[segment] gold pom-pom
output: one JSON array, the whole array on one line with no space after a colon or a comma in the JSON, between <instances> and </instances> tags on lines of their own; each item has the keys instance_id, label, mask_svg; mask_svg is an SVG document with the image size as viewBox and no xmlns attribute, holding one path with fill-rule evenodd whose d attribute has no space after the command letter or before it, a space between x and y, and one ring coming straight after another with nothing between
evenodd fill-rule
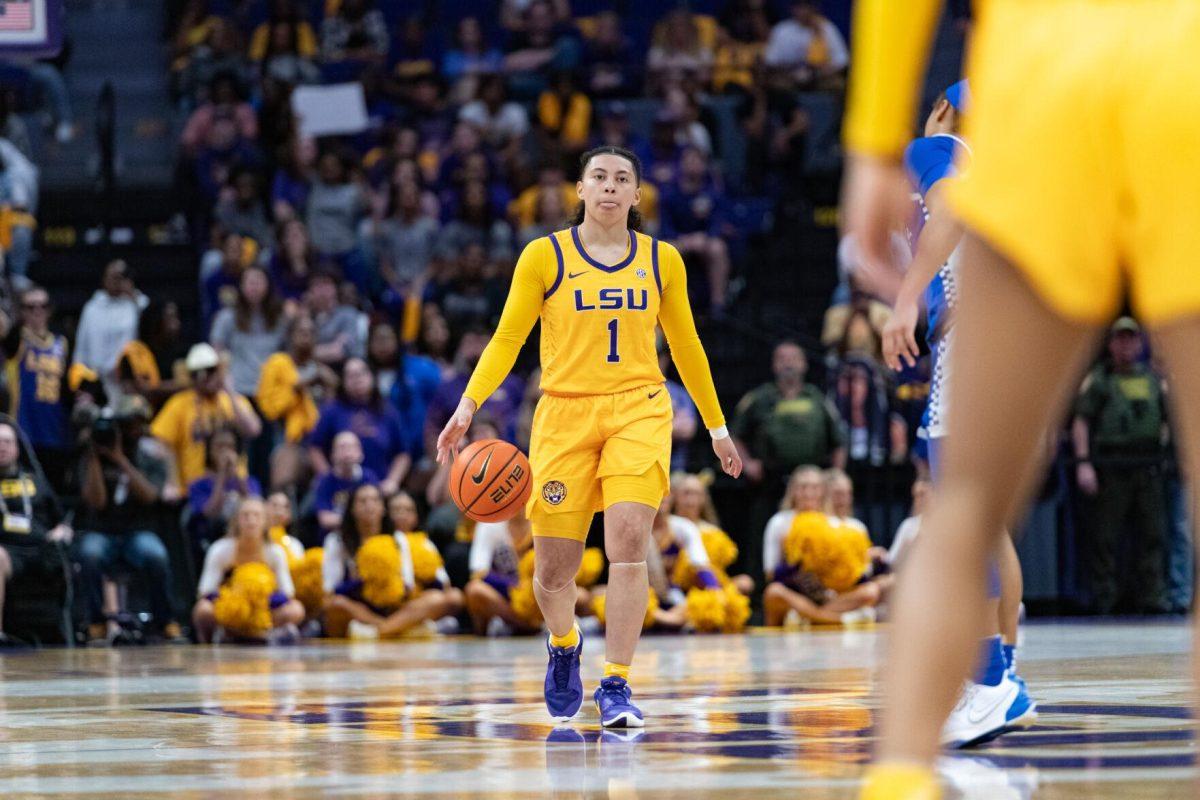
<instances>
[{"instance_id":1,"label":"gold pom-pom","mask_svg":"<svg viewBox=\"0 0 1200 800\"><path fill-rule=\"evenodd\" d=\"M646 614L643 621L643 630L648 630L653 627L655 620L655 613L659 607L658 597L653 588L649 588ZM601 626L606 625L606 600L607 594L601 594L594 597L592 601L593 610Z\"/></svg>"},{"instance_id":2,"label":"gold pom-pom","mask_svg":"<svg viewBox=\"0 0 1200 800\"><path fill-rule=\"evenodd\" d=\"M214 613L217 624L234 633L252 637L262 636L271 628L270 597L277 585L274 574L264 563L252 562L235 567L228 583L222 586L214 603Z\"/></svg>"},{"instance_id":3,"label":"gold pom-pom","mask_svg":"<svg viewBox=\"0 0 1200 800\"><path fill-rule=\"evenodd\" d=\"M719 589L708 589L694 588L687 592L686 601L686 619L697 632L717 632L723 629L725 622L725 599L724 592Z\"/></svg>"},{"instance_id":4,"label":"gold pom-pom","mask_svg":"<svg viewBox=\"0 0 1200 800\"><path fill-rule=\"evenodd\" d=\"M784 542L784 555L789 564L813 574L827 588L837 592L847 591L857 583L868 565L867 553L871 541L861 530L841 525L834 525L827 516L818 512L797 513Z\"/></svg>"},{"instance_id":5,"label":"gold pom-pom","mask_svg":"<svg viewBox=\"0 0 1200 800\"><path fill-rule=\"evenodd\" d=\"M437 582L439 570L444 566L444 562L437 548L424 532L406 533L413 566L415 581L422 586L427 586Z\"/></svg>"},{"instance_id":6,"label":"gold pom-pom","mask_svg":"<svg viewBox=\"0 0 1200 800\"><path fill-rule=\"evenodd\" d=\"M518 576L521 581L531 581L534 575L535 569L535 550L532 547L521 556L518 566Z\"/></svg>"},{"instance_id":7,"label":"gold pom-pom","mask_svg":"<svg viewBox=\"0 0 1200 800\"><path fill-rule=\"evenodd\" d=\"M323 548L316 547L305 550L304 558L290 562L290 570L297 598L305 607L307 616L313 616L321 610L324 602L323 572Z\"/></svg>"},{"instance_id":8,"label":"gold pom-pom","mask_svg":"<svg viewBox=\"0 0 1200 800\"><path fill-rule=\"evenodd\" d=\"M376 608L384 610L396 609L404 600L405 588L401 574L399 546L391 535L377 535L370 537L360 546L355 559L359 575L363 582L362 596L367 603Z\"/></svg>"},{"instance_id":9,"label":"gold pom-pom","mask_svg":"<svg viewBox=\"0 0 1200 800\"><path fill-rule=\"evenodd\" d=\"M543 622L543 618L533 591L532 581L523 580L510 590L509 600L515 615L532 628L540 628Z\"/></svg>"},{"instance_id":10,"label":"gold pom-pom","mask_svg":"<svg viewBox=\"0 0 1200 800\"><path fill-rule=\"evenodd\" d=\"M750 600L732 585L725 585L723 590L725 605L725 614L722 631L726 633L737 633L743 631L751 615Z\"/></svg>"},{"instance_id":11,"label":"gold pom-pom","mask_svg":"<svg viewBox=\"0 0 1200 800\"><path fill-rule=\"evenodd\" d=\"M712 566L718 570L725 570L736 561L738 554L738 547L726 532L716 527L706 527L702 532L702 540Z\"/></svg>"},{"instance_id":12,"label":"gold pom-pom","mask_svg":"<svg viewBox=\"0 0 1200 800\"><path fill-rule=\"evenodd\" d=\"M602 551L598 548L586 548L583 554L580 566L575 577L576 584L584 588L590 588L596 584L604 568L604 557Z\"/></svg>"}]
</instances>

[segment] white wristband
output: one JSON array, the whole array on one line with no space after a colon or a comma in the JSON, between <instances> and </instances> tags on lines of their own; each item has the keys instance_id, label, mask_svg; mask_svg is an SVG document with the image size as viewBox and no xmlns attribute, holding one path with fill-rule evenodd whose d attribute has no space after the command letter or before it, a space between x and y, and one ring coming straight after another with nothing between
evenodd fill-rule
<instances>
[{"instance_id":1,"label":"white wristband","mask_svg":"<svg viewBox=\"0 0 1200 800\"><path fill-rule=\"evenodd\" d=\"M726 425L723 425L719 427L708 429L711 437L713 441L724 439L730 436L728 429Z\"/></svg>"}]
</instances>

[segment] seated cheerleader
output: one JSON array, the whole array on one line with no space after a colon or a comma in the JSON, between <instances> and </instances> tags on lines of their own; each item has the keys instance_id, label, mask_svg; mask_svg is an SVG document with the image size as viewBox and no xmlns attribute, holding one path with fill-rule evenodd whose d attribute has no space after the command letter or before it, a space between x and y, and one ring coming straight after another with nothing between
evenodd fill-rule
<instances>
[{"instance_id":1,"label":"seated cheerleader","mask_svg":"<svg viewBox=\"0 0 1200 800\"><path fill-rule=\"evenodd\" d=\"M700 581L707 588L716 588L720 585L710 567L711 558L704 541L706 535L712 536L714 531L726 539L727 535L720 529L715 509L704 480L698 475L686 474L677 478L673 483L670 496L671 515L669 521L673 536L680 549L687 553L691 564L698 574L704 573L708 582ZM730 579L734 586L744 595L748 596L754 591L755 581L750 575L740 574Z\"/></svg>"},{"instance_id":2,"label":"seated cheerleader","mask_svg":"<svg viewBox=\"0 0 1200 800\"><path fill-rule=\"evenodd\" d=\"M324 541L323 584L328 597L325 606L327 631L332 635L341 635L339 619L349 618L351 635L364 638L398 635L426 621L435 621L445 616L456 614L463 606L462 593L452 588L419 590L414 577L412 560L406 536L393 534L380 489L372 484L361 484L353 489L348 500L340 531L327 534ZM391 536L396 545L396 599L381 605L369 602L363 591L368 590L361 576L357 560L361 548L374 536Z\"/></svg>"},{"instance_id":3,"label":"seated cheerleader","mask_svg":"<svg viewBox=\"0 0 1200 800\"><path fill-rule=\"evenodd\" d=\"M276 589L269 598L271 631L267 635L268 641L283 640L299 637L297 625L305 619L304 607L295 598L286 552L269 539L265 506L260 498L247 497L240 502L233 514L224 536L208 548L198 588L198 599L193 611L193 626L200 643L211 642L218 624L214 604L222 587L238 567L247 564L265 564L274 576ZM259 638L251 631L228 631L233 634Z\"/></svg>"},{"instance_id":4,"label":"seated cheerleader","mask_svg":"<svg viewBox=\"0 0 1200 800\"><path fill-rule=\"evenodd\" d=\"M791 613L817 624L851 624L875 619L874 607L881 601L882 587L873 581L862 582L843 592L836 592L826 587L812 573L789 564L785 556L785 541L799 513L825 513L827 487L825 475L815 466L801 466L792 473L780 511L769 520L764 533L763 560L767 584L763 597L764 623L769 626L781 626ZM841 520L830 517L830 523L842 528ZM859 533L858 526L849 523L845 528Z\"/></svg>"},{"instance_id":5,"label":"seated cheerleader","mask_svg":"<svg viewBox=\"0 0 1200 800\"><path fill-rule=\"evenodd\" d=\"M268 533L270 540L284 549L290 561L303 558L305 550L303 544L289 533L293 520L292 504L287 494L281 491L276 491L269 496L266 502Z\"/></svg>"},{"instance_id":6,"label":"seated cheerleader","mask_svg":"<svg viewBox=\"0 0 1200 800\"><path fill-rule=\"evenodd\" d=\"M400 490L387 498L387 512L393 530L398 538L402 536L407 539L408 549L407 556L413 564L414 581L419 591L434 589L443 591L455 605L454 610L437 621L438 632L449 633L458 631L458 615L465 608L465 598L462 591L453 587L438 548L426 533L418 529L420 518L415 500L407 491Z\"/></svg>"},{"instance_id":7,"label":"seated cheerleader","mask_svg":"<svg viewBox=\"0 0 1200 800\"><path fill-rule=\"evenodd\" d=\"M519 567L522 556L533 547L531 526L523 511L506 522L475 523L469 556L469 567L471 579L465 587L466 604L475 635L533 634L541 628L533 619L519 615L513 608L512 594L520 582Z\"/></svg>"}]
</instances>

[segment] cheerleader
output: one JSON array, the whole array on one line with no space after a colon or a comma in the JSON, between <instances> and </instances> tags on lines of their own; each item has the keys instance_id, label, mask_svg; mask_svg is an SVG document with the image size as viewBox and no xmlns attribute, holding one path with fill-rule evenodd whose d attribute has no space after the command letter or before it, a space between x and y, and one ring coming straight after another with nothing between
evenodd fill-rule
<instances>
[{"instance_id":1,"label":"cheerleader","mask_svg":"<svg viewBox=\"0 0 1200 800\"><path fill-rule=\"evenodd\" d=\"M810 574L789 564L784 556L784 543L797 514L804 512L825 512L829 492L826 477L817 467L801 466L794 471L790 479L781 510L770 519L764 533L764 571L768 582L763 597L764 623L769 626L781 626L792 612L801 618L820 624L850 624L875 620L875 608L882 598L882 587L874 581L863 582L846 592L838 593L826 588ZM831 523L841 526L841 519L830 515ZM847 527L854 528L863 525L855 519Z\"/></svg>"},{"instance_id":2,"label":"cheerleader","mask_svg":"<svg viewBox=\"0 0 1200 800\"><path fill-rule=\"evenodd\" d=\"M268 534L267 516L263 500L248 496L239 503L224 536L208 548L198 588L198 599L193 610L193 625L198 641L204 643L212 641L217 625L214 604L223 585L238 566L253 563L265 564L274 575L276 587L269 600L272 628L267 637L268 641L284 641L299 637L297 625L305 619L304 607L294 597L294 589L288 566L287 554L282 547L270 541Z\"/></svg>"},{"instance_id":3,"label":"cheerleader","mask_svg":"<svg viewBox=\"0 0 1200 800\"><path fill-rule=\"evenodd\" d=\"M511 596L520 581L519 569L520 559L532 547L532 534L530 524L523 511L506 522L475 523L469 557L469 569L472 577L465 589L466 606L476 635L500 635L512 633L532 634L540 630L540 624L535 625L531 619L522 618L514 611Z\"/></svg>"},{"instance_id":4,"label":"cheerleader","mask_svg":"<svg viewBox=\"0 0 1200 800\"><path fill-rule=\"evenodd\" d=\"M458 613L463 606L462 593L453 588L420 590L415 579L408 537L403 534L394 535L379 487L363 483L351 491L340 530L327 534L324 543L323 585L328 597L325 606L327 631L341 634L341 619L349 618L348 630L352 638L374 638L398 635L422 623ZM364 595L364 585L357 562L360 547L377 535L392 535L399 553L397 578L402 586L399 602L382 607L368 603Z\"/></svg>"},{"instance_id":5,"label":"cheerleader","mask_svg":"<svg viewBox=\"0 0 1200 800\"><path fill-rule=\"evenodd\" d=\"M727 535L719 527L717 515L705 482L697 475L686 474L677 478L673 483L669 499L671 512L669 523L675 542L687 553L689 561L699 576L704 573L704 580L697 580L705 588L719 588L720 584L712 564L712 554L705 545L704 537L715 532L728 539ZM748 596L754 591L755 581L750 575L741 574L730 578L730 582L744 595ZM731 563L717 564L717 570L727 568ZM736 545L731 556L736 559Z\"/></svg>"}]
</instances>

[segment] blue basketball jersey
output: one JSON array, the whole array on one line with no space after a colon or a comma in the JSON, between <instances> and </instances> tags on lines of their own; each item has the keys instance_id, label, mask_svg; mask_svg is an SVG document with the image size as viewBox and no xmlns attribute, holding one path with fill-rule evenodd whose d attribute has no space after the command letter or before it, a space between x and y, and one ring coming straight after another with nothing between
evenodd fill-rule
<instances>
[{"instance_id":1,"label":"blue basketball jersey","mask_svg":"<svg viewBox=\"0 0 1200 800\"><path fill-rule=\"evenodd\" d=\"M906 148L904 163L914 187L919 214L911 236L914 247L922 226L928 218L928 211L923 199L938 181L958 174L957 160L964 154L969 155L969 150L960 138L947 134L938 134L933 136L916 139ZM925 296L927 311L927 340L931 346L942 336L949 324L949 314L956 301L956 286L955 277L948 261L940 270L926 290Z\"/></svg>"},{"instance_id":2,"label":"blue basketball jersey","mask_svg":"<svg viewBox=\"0 0 1200 800\"><path fill-rule=\"evenodd\" d=\"M68 347L65 337L49 334L43 339L23 330L16 355L8 362L8 375L12 406L11 412L34 446L66 447L69 442L67 421L63 398L68 356Z\"/></svg>"}]
</instances>

